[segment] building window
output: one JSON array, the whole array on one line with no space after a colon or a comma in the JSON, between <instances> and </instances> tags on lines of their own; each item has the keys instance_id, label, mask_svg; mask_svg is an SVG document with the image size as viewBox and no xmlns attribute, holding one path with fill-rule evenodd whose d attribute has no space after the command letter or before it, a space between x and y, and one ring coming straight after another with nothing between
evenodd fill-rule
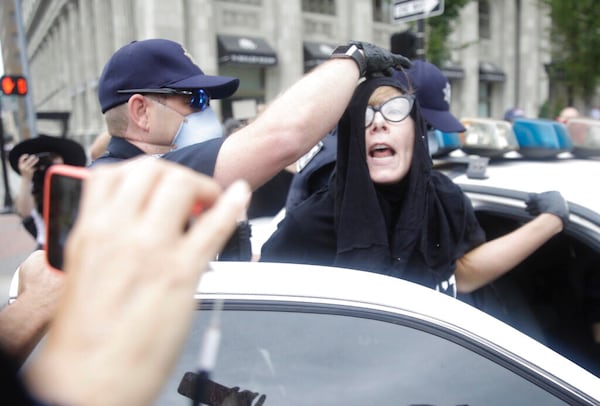
<instances>
[{"instance_id":1,"label":"building window","mask_svg":"<svg viewBox=\"0 0 600 406\"><path fill-rule=\"evenodd\" d=\"M316 13L320 14L335 15L336 13L335 0L302 0L302 11L305 12Z\"/></svg>"},{"instance_id":2,"label":"building window","mask_svg":"<svg viewBox=\"0 0 600 406\"><path fill-rule=\"evenodd\" d=\"M479 35L480 39L491 39L490 14L490 5L488 0L478 0L478 15Z\"/></svg>"},{"instance_id":3,"label":"building window","mask_svg":"<svg viewBox=\"0 0 600 406\"><path fill-rule=\"evenodd\" d=\"M257 66L223 65L219 65L219 75L226 76L236 77L240 79L240 85L234 96L226 99L220 100L221 104L221 113L222 121L234 116L233 103L240 100L256 100L257 103L263 103L265 99L265 90L266 74L264 68Z\"/></svg>"},{"instance_id":4,"label":"building window","mask_svg":"<svg viewBox=\"0 0 600 406\"><path fill-rule=\"evenodd\" d=\"M478 110L478 117L491 117L492 89L492 84L489 82L479 82L479 87Z\"/></svg>"},{"instance_id":5,"label":"building window","mask_svg":"<svg viewBox=\"0 0 600 406\"><path fill-rule=\"evenodd\" d=\"M378 22L391 23L392 19L391 18L391 4L390 0L373 0L373 11L374 21Z\"/></svg>"}]
</instances>

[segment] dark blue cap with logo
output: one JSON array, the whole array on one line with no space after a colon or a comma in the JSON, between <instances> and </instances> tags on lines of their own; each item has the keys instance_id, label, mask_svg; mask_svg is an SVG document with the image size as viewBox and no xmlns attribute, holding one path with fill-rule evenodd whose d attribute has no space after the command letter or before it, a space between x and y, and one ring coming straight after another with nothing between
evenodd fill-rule
<instances>
[{"instance_id":1,"label":"dark blue cap with logo","mask_svg":"<svg viewBox=\"0 0 600 406\"><path fill-rule=\"evenodd\" d=\"M124 46L115 52L105 66L99 80L98 87L98 95L101 107L103 113L112 108L128 101L132 93L119 93L118 90L141 89L156 89L167 88L180 90L203 89L214 99L220 99L229 97L237 91L240 79L232 77L205 75L201 69L195 64L191 56L179 43L164 39L148 39L146 40L134 41Z\"/></svg>"},{"instance_id":2,"label":"dark blue cap with logo","mask_svg":"<svg viewBox=\"0 0 600 406\"><path fill-rule=\"evenodd\" d=\"M443 132L464 132L465 128L449 110L450 108L451 89L450 84L446 77L440 69L431 63L423 60L415 60L410 68L400 71L394 71L394 77L400 80L404 87L414 89L422 114L426 121L433 127Z\"/></svg>"}]
</instances>

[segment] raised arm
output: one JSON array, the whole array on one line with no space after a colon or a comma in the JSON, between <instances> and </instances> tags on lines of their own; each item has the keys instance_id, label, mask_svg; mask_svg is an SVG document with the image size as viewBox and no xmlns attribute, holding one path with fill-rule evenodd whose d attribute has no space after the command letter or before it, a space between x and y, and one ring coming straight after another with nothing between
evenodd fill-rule
<instances>
[{"instance_id":1,"label":"raised arm","mask_svg":"<svg viewBox=\"0 0 600 406\"><path fill-rule=\"evenodd\" d=\"M21 177L19 191L15 200L15 209L18 215L22 218L27 217L35 207L35 204L33 196L31 192L31 184L36 167L39 159L36 155L23 154L19 158L18 164Z\"/></svg>"},{"instance_id":2,"label":"raised arm","mask_svg":"<svg viewBox=\"0 0 600 406\"><path fill-rule=\"evenodd\" d=\"M407 66L410 62L405 58L367 43L354 43L346 54L338 53L306 75L271 103L261 115L252 123L228 137L222 147L216 162L214 177L221 185L226 186L237 179L244 178L254 190L303 155L336 125L351 98L358 80L362 75L385 70L394 66Z\"/></svg>"}]
</instances>

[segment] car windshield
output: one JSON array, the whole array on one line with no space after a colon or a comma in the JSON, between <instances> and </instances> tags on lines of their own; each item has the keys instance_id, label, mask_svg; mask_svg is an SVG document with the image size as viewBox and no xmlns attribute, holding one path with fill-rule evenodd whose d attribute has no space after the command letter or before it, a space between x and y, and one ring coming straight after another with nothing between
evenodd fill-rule
<instances>
[{"instance_id":1,"label":"car windshield","mask_svg":"<svg viewBox=\"0 0 600 406\"><path fill-rule=\"evenodd\" d=\"M404 404L408 405L441 404L448 405L565 404L559 399L494 361L474 351L477 345L462 341L453 333L405 319L392 319L383 321L356 314L349 316L347 311L334 314L294 311L288 307L283 311L257 310L225 310L222 315L221 328L222 337L215 370L211 374L209 391L210 405L241 404L302 405L313 404L328 405ZM186 373L195 370L195 362L204 331L207 327L211 311L197 311L190 336L179 363L157 404L187 404L190 400L178 393L177 389ZM238 403L224 403L227 396L238 399ZM245 403L241 399L248 395L255 403ZM231 388L240 388L233 395Z\"/></svg>"}]
</instances>

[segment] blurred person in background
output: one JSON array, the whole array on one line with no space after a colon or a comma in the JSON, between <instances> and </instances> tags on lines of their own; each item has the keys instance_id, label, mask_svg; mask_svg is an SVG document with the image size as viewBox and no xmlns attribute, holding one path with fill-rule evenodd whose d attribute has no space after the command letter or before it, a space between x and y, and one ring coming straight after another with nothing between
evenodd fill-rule
<instances>
[{"instance_id":1,"label":"blurred person in background","mask_svg":"<svg viewBox=\"0 0 600 406\"><path fill-rule=\"evenodd\" d=\"M227 137L244 126L246 124L242 121L231 117L227 119L226 119L223 124L223 136Z\"/></svg>"},{"instance_id":2,"label":"blurred person in background","mask_svg":"<svg viewBox=\"0 0 600 406\"><path fill-rule=\"evenodd\" d=\"M558 121L564 124L568 124L566 123L572 118L579 117L579 112L576 108L571 106L567 106L561 110L559 114L556 118L556 121Z\"/></svg>"},{"instance_id":3,"label":"blurred person in background","mask_svg":"<svg viewBox=\"0 0 600 406\"><path fill-rule=\"evenodd\" d=\"M97 159L105 153L107 147L110 140L110 135L107 131L103 131L95 137L93 141L88 150L91 162Z\"/></svg>"},{"instance_id":4,"label":"blurred person in background","mask_svg":"<svg viewBox=\"0 0 600 406\"><path fill-rule=\"evenodd\" d=\"M15 200L15 210L22 220L24 226L36 240L38 249L43 249L45 241L45 227L43 219L43 198L45 173L50 166L56 164L65 164L77 166L84 166L87 161L85 150L79 143L69 139L40 134L39 136L21 142L14 146L9 153L9 161L12 167L21 177L19 191Z\"/></svg>"},{"instance_id":5,"label":"blurred person in background","mask_svg":"<svg viewBox=\"0 0 600 406\"><path fill-rule=\"evenodd\" d=\"M509 109L504 113L503 120L507 121L511 123L517 118L520 118L525 117L525 113L523 109L519 107L516 107Z\"/></svg>"}]
</instances>

